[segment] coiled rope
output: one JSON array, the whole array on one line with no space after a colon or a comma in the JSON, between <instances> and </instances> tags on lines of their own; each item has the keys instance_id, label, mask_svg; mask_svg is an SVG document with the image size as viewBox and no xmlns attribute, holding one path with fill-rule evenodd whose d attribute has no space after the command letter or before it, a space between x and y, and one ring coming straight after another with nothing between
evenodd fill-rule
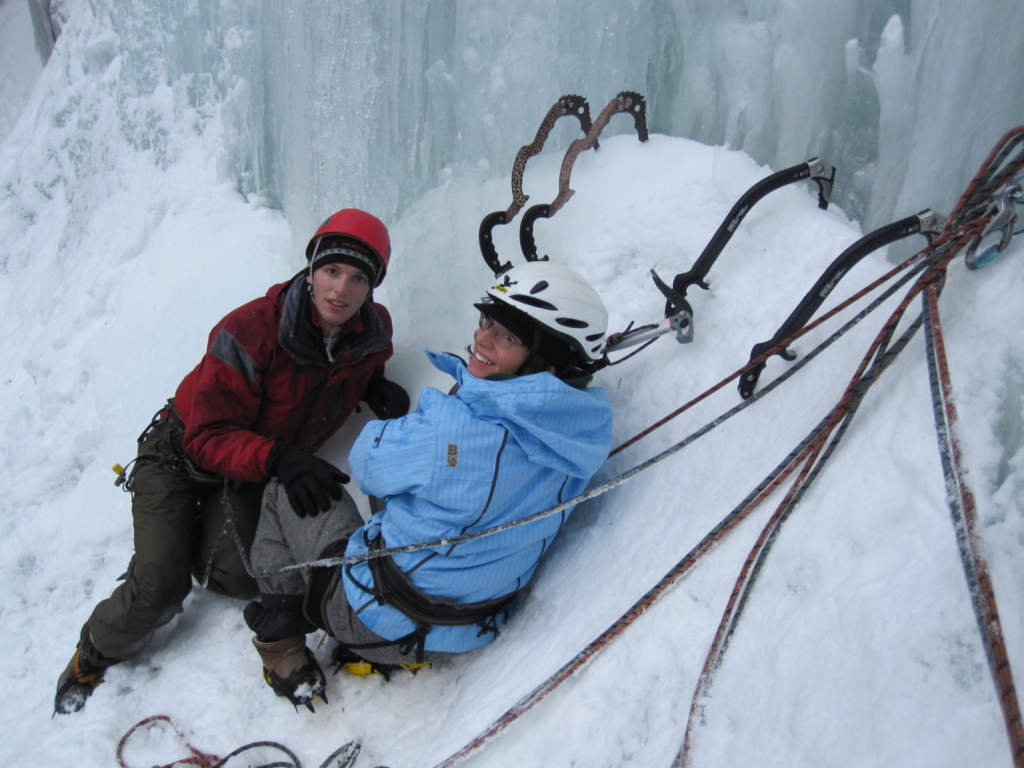
<instances>
[{"instance_id":1,"label":"coiled rope","mask_svg":"<svg viewBox=\"0 0 1024 768\"><path fill-rule=\"evenodd\" d=\"M119 741L116 751L116 757L120 768L132 768L125 761L123 753L128 742L137 731L145 726L160 723L170 728L190 754L167 764L151 767L155 768L175 768L188 765L200 768L228 768L234 758L258 750L269 750L283 754L285 759L275 759L268 762L252 762L256 758L249 756L244 764L237 762L239 768L284 768L302 768L299 758L287 747L275 741L254 741L237 748L223 758L199 750L190 743L181 730L169 716L160 714L145 718L131 727ZM360 745L354 741L350 741L338 748L320 764L319 768L346 768L354 764L360 752Z\"/></svg>"}]
</instances>

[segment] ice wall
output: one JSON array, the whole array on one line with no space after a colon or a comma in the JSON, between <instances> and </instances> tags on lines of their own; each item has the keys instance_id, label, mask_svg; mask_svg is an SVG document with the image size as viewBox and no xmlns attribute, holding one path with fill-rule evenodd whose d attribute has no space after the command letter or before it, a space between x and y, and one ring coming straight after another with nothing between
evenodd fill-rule
<instances>
[{"instance_id":1,"label":"ice wall","mask_svg":"<svg viewBox=\"0 0 1024 768\"><path fill-rule=\"evenodd\" d=\"M31 3L13 2L9 0L0 0L0 143L7 136L13 127L21 110L29 98L42 69L45 58L35 54L40 41L34 40L34 31L39 25L33 23L32 10L36 7ZM12 76L12 72L19 72L18 76Z\"/></svg>"},{"instance_id":2,"label":"ice wall","mask_svg":"<svg viewBox=\"0 0 1024 768\"><path fill-rule=\"evenodd\" d=\"M947 210L989 147L1006 130L1024 120L1024 94L1012 76L1024 63L1019 31L1024 28L1024 4L1011 0L965 3L946 0L651 0L647 2L462 2L434 0L426 3L306 3L301 13L266 3L261 12L264 35L282 29L286 37L273 71L288 74L267 79L268 103L281 105L272 143L283 150L284 162L267 182L281 193L296 223L308 209L310 222L346 195L383 209L397 210L452 171L505 175L519 146L529 142L548 107L561 93L583 93L597 112L619 89L636 89L647 95L651 130L741 149L776 169L821 154L841 169L836 201L871 227L929 206ZM570 125L550 139L553 150L564 148L574 135ZM611 133L629 129L628 119L608 126Z\"/></svg>"},{"instance_id":3,"label":"ice wall","mask_svg":"<svg viewBox=\"0 0 1024 768\"><path fill-rule=\"evenodd\" d=\"M111 30L113 53L122 55L117 88L140 98L167 88L207 118L220 118L224 134L223 172L244 192L283 206L297 232L308 232L323 214L342 204L366 205L389 218L453 173L507 176L518 147L531 141L546 110L564 92L585 95L595 113L621 89L645 93L651 130L740 149L777 170L819 154L840 168L835 200L869 229L925 207L947 210L989 147L1008 129L1024 121L1024 93L1015 76L1024 68L1024 4L1016 0L676 0L476 0L271 2L267 0L135 0L131 3L92 0L85 5ZM567 122L549 138L549 151L563 151L576 132ZM63 14L86 0L53 0L54 9ZM617 117L607 129L611 133L630 130L630 120ZM167 128L153 122L153 144Z\"/></svg>"}]
</instances>

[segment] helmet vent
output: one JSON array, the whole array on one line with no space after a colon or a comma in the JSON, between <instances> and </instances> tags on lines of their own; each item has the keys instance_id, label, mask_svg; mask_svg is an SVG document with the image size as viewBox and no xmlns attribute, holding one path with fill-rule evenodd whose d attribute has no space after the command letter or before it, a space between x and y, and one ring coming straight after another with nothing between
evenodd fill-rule
<instances>
[{"instance_id":1,"label":"helmet vent","mask_svg":"<svg viewBox=\"0 0 1024 768\"><path fill-rule=\"evenodd\" d=\"M550 311L555 311L556 307L548 302L538 298L521 294L517 294L510 297L513 300L531 306Z\"/></svg>"},{"instance_id":2,"label":"helmet vent","mask_svg":"<svg viewBox=\"0 0 1024 768\"><path fill-rule=\"evenodd\" d=\"M525 335L533 335L539 356L551 363L564 362L588 371L600 367L608 319L608 311L600 296L582 275L564 266L546 261L538 261L512 267L497 276L498 283L487 290L485 302L475 305L484 313L495 318L518 335L517 331L502 320L501 309L507 309L509 318L526 322L518 315L524 315L533 323ZM562 353L571 350L571 360Z\"/></svg>"},{"instance_id":3,"label":"helmet vent","mask_svg":"<svg viewBox=\"0 0 1024 768\"><path fill-rule=\"evenodd\" d=\"M580 329L589 327L589 324L584 321L572 318L557 318L555 322L564 327Z\"/></svg>"}]
</instances>

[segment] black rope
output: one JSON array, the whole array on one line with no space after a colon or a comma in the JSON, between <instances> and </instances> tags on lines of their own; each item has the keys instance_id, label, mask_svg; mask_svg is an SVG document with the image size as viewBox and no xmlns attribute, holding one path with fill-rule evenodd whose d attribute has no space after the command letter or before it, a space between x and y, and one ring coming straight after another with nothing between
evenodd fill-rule
<instances>
[{"instance_id":1,"label":"black rope","mask_svg":"<svg viewBox=\"0 0 1024 768\"><path fill-rule=\"evenodd\" d=\"M212 766L212 768L225 768L232 758L258 748L270 748L278 750L286 754L290 760L284 761L279 760L268 763L261 763L257 764L247 763L245 768L301 768L301 763L298 757L290 750L280 743L272 741L255 741L237 748Z\"/></svg>"}]
</instances>

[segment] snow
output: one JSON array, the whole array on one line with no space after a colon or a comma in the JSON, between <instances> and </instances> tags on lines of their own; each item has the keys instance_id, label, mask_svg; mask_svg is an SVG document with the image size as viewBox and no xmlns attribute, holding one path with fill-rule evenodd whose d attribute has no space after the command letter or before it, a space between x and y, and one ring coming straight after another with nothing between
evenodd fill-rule
<instances>
[{"instance_id":1,"label":"snow","mask_svg":"<svg viewBox=\"0 0 1024 768\"><path fill-rule=\"evenodd\" d=\"M221 756L250 741L277 740L314 766L350 739L362 743L359 766L433 766L459 748L586 646L659 580L780 461L834 404L893 304L891 300L776 391L638 477L579 507L538 573L518 616L492 645L441 666L393 679L331 676L328 705L297 713L264 685L238 602L194 590L183 612L138 659L111 669L82 713L52 718L54 684L94 603L108 595L132 554L129 499L114 487L110 465L133 458L136 437L202 353L209 330L226 312L298 270L312 212L274 208L274 194L240 188L225 149L251 139L237 134L238 90L222 110L195 95L202 84L126 79L124 68L146 71L146 38L126 40L89 4L53 2L63 33L41 74L34 51L4 65L31 96L0 102L0 124L12 126L0 149L0 540L0 611L9 645L1 764L97 767L112 764L120 737L145 716L167 714L198 749ZM939 460L922 338L917 337L868 395L838 450L785 525L760 574L693 733L691 765L1010 766L1009 744L960 563ZM468 763L475 766L668 766L682 743L693 690L737 573L781 494L777 493L603 651ZM612 330L660 319L663 302L648 276L652 267L665 279L690 267L741 193L774 170L744 152L655 131L645 144L625 129L579 157L572 174L573 199L534 231L541 253L586 273L610 306ZM862 234L861 225L836 204L821 212L813 185L804 181L769 195L749 213L709 274L710 291L691 290L696 332L691 345L667 338L596 378L614 400L618 445L741 367L755 343L768 339L831 261ZM973 273L954 260L940 303L968 480L974 493L1012 669L1024 670L1024 404L1023 249L1019 240L992 265ZM389 373L412 392L449 385L421 354L426 346L458 352L469 341L477 300L492 279L475 243L480 219L509 205L512 150L503 162L449 172L390 218L395 257L378 297L394 312L397 352ZM605 482L681 440L740 401L732 383L608 462L594 482ZM893 106L909 70L898 21L889 21L874 70L882 100ZM529 205L554 199L568 134L557 134L525 171ZM136 732L123 754L128 766L164 764L187 754L164 726ZM824 307L831 307L891 268L885 253L875 253L845 276ZM465 49L466 64L488 70L487 18L475 17L478 47ZM363 417L355 419L322 453L342 465ZM517 223L494 230L499 255L518 263ZM849 311L793 345L802 358L853 313ZM544 110L520 118L535 125L504 138L509 147L529 142ZM25 28L0 23L0 52ZM791 366L774 357L762 377L762 386ZM244 58L252 42L236 28L232 55ZM792 72L791 49L771 54L777 68ZM751 67L735 37L730 67ZM925 199L899 209L897 219L934 203ZM17 3L6 0L0 22L15 15ZM988 145L1012 124L993 126ZM964 180L940 193L954 200ZM853 183L840 165L837 186ZM491 68L491 86L508 74Z\"/></svg>"}]
</instances>

